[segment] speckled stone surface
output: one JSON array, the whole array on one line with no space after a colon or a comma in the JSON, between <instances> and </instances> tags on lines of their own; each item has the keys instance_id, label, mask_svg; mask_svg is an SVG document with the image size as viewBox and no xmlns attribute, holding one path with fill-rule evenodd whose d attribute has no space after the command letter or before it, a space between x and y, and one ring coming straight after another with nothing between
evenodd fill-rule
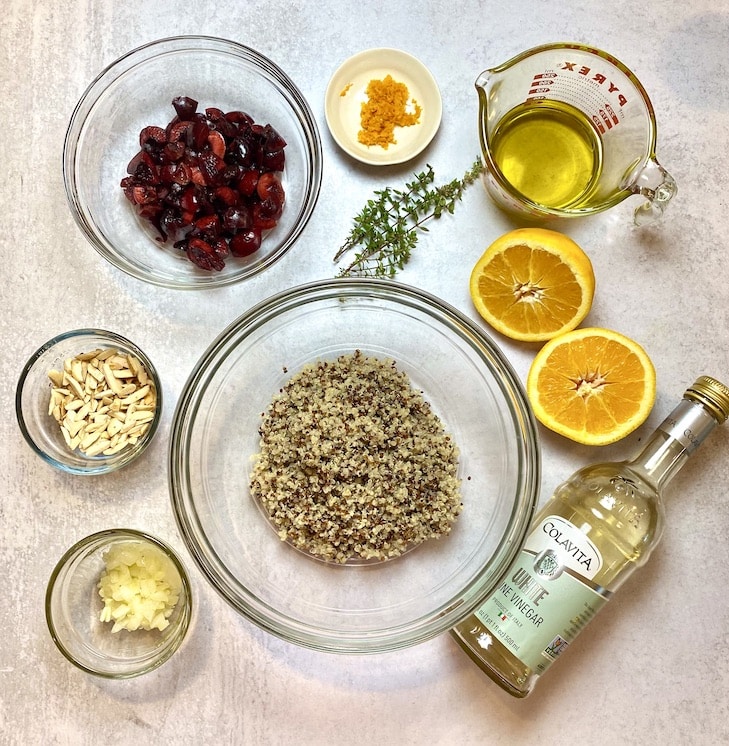
<instances>
[{"instance_id":1,"label":"speckled stone surface","mask_svg":"<svg viewBox=\"0 0 729 746\"><path fill-rule=\"evenodd\" d=\"M586 323L616 329L643 343L658 369L658 398L649 422L623 442L599 450L579 447L541 430L544 466L542 501L555 484L584 462L629 455L700 373L729 379L729 320L727 254L729 167L729 12L710 0L594 3L475 2L310 0L229 2L66 2L5 0L0 34L2 261L2 420L0 552L4 574L0 622L0 744L178 743L183 744L529 744L720 743L729 741L729 602L724 588L729 520L726 480L729 469L729 429L718 430L669 487L667 532L647 566L634 576L524 702L511 699L488 680L446 635L402 652L368 657L341 657L308 651L272 637L239 616L207 585L183 547L170 507L166 477L166 445L176 399L194 363L219 331L258 300L301 281L334 276L332 257L371 190L401 181L430 162L441 181L460 176L478 155L477 104L473 83L480 71L536 44L560 40L581 41L610 51L635 71L652 97L658 121L658 156L679 183L679 193L660 226L637 229L630 224L634 201L563 228L591 255L597 278L597 297ZM60 165L64 133L74 105L92 78L122 53L156 38L194 32L242 41L274 59L296 81L313 108L324 141L324 177L318 209L296 247L270 271L240 286L192 295L147 286L106 265L75 227L66 202ZM179 653L157 672L133 681L112 682L90 678L68 664L53 646L44 619L44 589L53 565L68 546L93 531L119 525L146 529L174 544L190 567L197 599L195 626ZM109 327L129 337L149 353L161 373L167 405L159 434L146 456L118 475L83 479L62 475L41 462L23 441L14 417L14 386L22 366L34 348L60 331L83 326ZM359 165L338 150L327 131L322 104L329 76L348 55L377 45L401 48L424 60L441 87L444 113L440 131L426 152L406 165L383 170ZM516 224L496 210L480 187L468 190L454 217L446 217L425 235L400 279L439 295L476 320L467 292L469 271L488 243ZM497 339L523 379L535 350Z\"/></svg>"}]
</instances>

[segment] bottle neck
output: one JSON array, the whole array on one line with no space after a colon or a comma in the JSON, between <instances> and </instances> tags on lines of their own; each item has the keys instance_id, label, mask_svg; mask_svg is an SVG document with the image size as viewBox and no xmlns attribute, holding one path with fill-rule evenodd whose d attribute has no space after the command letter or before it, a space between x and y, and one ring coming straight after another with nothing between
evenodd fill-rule
<instances>
[{"instance_id":1,"label":"bottle neck","mask_svg":"<svg viewBox=\"0 0 729 746\"><path fill-rule=\"evenodd\" d=\"M701 404L684 399L679 404L654 432L638 455L628 462L630 466L638 471L660 491L681 468L688 458L698 447L718 423L715 419Z\"/></svg>"}]
</instances>

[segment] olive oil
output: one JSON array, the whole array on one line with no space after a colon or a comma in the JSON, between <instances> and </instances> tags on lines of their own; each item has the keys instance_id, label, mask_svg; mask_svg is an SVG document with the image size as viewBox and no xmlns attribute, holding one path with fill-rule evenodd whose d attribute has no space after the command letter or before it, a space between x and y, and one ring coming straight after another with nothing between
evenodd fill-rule
<instances>
[{"instance_id":1,"label":"olive oil","mask_svg":"<svg viewBox=\"0 0 729 746\"><path fill-rule=\"evenodd\" d=\"M729 387L713 378L703 375L686 391L681 402L648 439L641 451L630 461L594 464L580 469L556 489L552 497L536 515L520 553L489 598L479 608L451 631L456 641L492 680L515 697L526 697L538 680L636 568L644 564L660 539L664 522L662 490L710 432L729 417Z\"/></svg>"},{"instance_id":2,"label":"olive oil","mask_svg":"<svg viewBox=\"0 0 729 746\"><path fill-rule=\"evenodd\" d=\"M510 110L497 124L492 135L490 148L496 165L510 185L524 197L541 206L552 209L575 209L587 203L599 179L602 168L602 144L598 133L587 116L577 109L561 101L528 101Z\"/></svg>"}]
</instances>

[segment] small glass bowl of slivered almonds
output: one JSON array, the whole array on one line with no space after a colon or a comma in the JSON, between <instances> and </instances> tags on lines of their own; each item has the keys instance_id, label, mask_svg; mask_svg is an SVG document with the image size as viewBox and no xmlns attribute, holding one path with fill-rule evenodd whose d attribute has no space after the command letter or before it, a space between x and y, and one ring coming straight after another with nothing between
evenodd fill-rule
<instances>
[{"instance_id":1,"label":"small glass bowl of slivered almonds","mask_svg":"<svg viewBox=\"0 0 729 746\"><path fill-rule=\"evenodd\" d=\"M28 445L49 464L68 473L87 475L108 473L127 465L144 451L156 433L162 408L162 393L157 371L145 353L129 340L114 332L96 329L79 329L63 333L49 340L33 353L21 372L16 391L16 416L21 431Z\"/></svg>"}]
</instances>

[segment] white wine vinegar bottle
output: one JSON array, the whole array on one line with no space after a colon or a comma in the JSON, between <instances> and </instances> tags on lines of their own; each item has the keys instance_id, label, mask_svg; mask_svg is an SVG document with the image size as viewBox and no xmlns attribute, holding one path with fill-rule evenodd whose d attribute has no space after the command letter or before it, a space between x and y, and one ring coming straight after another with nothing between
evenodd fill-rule
<instances>
[{"instance_id":1,"label":"white wine vinegar bottle","mask_svg":"<svg viewBox=\"0 0 729 746\"><path fill-rule=\"evenodd\" d=\"M644 564L661 537L664 520L661 491L715 426L729 418L729 387L713 378L703 375L686 391L681 402L649 438L641 451L632 460L615 463L599 463L582 468L558 487L533 521L521 552L489 598L476 611L452 630L454 638L489 677L515 697L526 697L538 679L636 568Z\"/></svg>"}]
</instances>

